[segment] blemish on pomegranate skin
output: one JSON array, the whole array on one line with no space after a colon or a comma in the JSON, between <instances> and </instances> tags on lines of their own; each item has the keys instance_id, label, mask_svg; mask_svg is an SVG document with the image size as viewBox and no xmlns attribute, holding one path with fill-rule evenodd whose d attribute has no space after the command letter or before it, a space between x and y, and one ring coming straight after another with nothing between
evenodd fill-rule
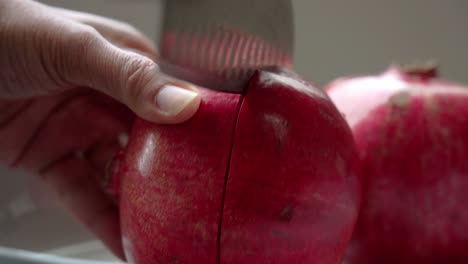
<instances>
[{"instance_id":1,"label":"blemish on pomegranate skin","mask_svg":"<svg viewBox=\"0 0 468 264\"><path fill-rule=\"evenodd\" d=\"M334 124L334 120L331 114L325 109L321 107L320 106L319 111L320 115L328 121L329 123Z\"/></svg>"},{"instance_id":2,"label":"blemish on pomegranate skin","mask_svg":"<svg viewBox=\"0 0 468 264\"><path fill-rule=\"evenodd\" d=\"M325 201L322 196L318 193L314 193L313 196L313 197L316 201L325 202Z\"/></svg>"},{"instance_id":3,"label":"blemish on pomegranate skin","mask_svg":"<svg viewBox=\"0 0 468 264\"><path fill-rule=\"evenodd\" d=\"M199 222L194 224L194 230L201 242L202 241L208 241L209 239L209 234L203 224L204 223Z\"/></svg>"},{"instance_id":4,"label":"blemish on pomegranate skin","mask_svg":"<svg viewBox=\"0 0 468 264\"><path fill-rule=\"evenodd\" d=\"M346 172L345 163L344 159L340 156L337 156L335 160L335 168L340 176L345 177L346 177Z\"/></svg>"},{"instance_id":5,"label":"blemish on pomegranate skin","mask_svg":"<svg viewBox=\"0 0 468 264\"><path fill-rule=\"evenodd\" d=\"M288 132L290 125L288 121L283 117L279 115L268 113L264 115L264 120L270 125L274 132L278 147L281 147L288 133Z\"/></svg>"},{"instance_id":6,"label":"blemish on pomegranate skin","mask_svg":"<svg viewBox=\"0 0 468 264\"><path fill-rule=\"evenodd\" d=\"M294 211L292 206L291 205L287 205L287 206L283 208L281 212L280 211L279 219L284 222L288 222L292 219Z\"/></svg>"},{"instance_id":7,"label":"blemish on pomegranate skin","mask_svg":"<svg viewBox=\"0 0 468 264\"><path fill-rule=\"evenodd\" d=\"M411 94L406 91L402 91L395 94L388 99L387 104L388 109L389 107L388 116L388 121L390 121L399 120L404 112L407 110L411 102Z\"/></svg>"},{"instance_id":8,"label":"blemish on pomegranate skin","mask_svg":"<svg viewBox=\"0 0 468 264\"><path fill-rule=\"evenodd\" d=\"M275 237L282 238L283 238L283 239L288 237L286 232L282 231L284 230L276 229L272 229L271 231L271 235Z\"/></svg>"},{"instance_id":9,"label":"blemish on pomegranate skin","mask_svg":"<svg viewBox=\"0 0 468 264\"><path fill-rule=\"evenodd\" d=\"M409 104L411 96L409 92L405 91L401 91L390 97L387 103L388 106L391 107L404 108Z\"/></svg>"},{"instance_id":10,"label":"blemish on pomegranate skin","mask_svg":"<svg viewBox=\"0 0 468 264\"><path fill-rule=\"evenodd\" d=\"M171 261L172 264L179 264L179 258L177 257L173 257Z\"/></svg>"},{"instance_id":11,"label":"blemish on pomegranate skin","mask_svg":"<svg viewBox=\"0 0 468 264\"><path fill-rule=\"evenodd\" d=\"M438 115L440 111L440 107L438 103L434 97L433 96L429 96L425 98L424 103L425 108L427 109L429 113L434 115Z\"/></svg>"}]
</instances>

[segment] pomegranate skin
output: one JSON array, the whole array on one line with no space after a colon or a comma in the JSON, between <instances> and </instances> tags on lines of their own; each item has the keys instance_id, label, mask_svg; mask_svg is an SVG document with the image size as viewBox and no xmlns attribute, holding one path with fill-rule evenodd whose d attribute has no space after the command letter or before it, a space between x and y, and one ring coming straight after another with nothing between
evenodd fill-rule
<instances>
[{"instance_id":1,"label":"pomegranate skin","mask_svg":"<svg viewBox=\"0 0 468 264\"><path fill-rule=\"evenodd\" d=\"M280 75L263 72L254 77L243 101L237 123L227 184L221 235L221 263L245 264L256 263L282 264L301 263L340 263L352 232L357 215L360 185L359 166L350 131L345 121L328 98L323 92L299 79L297 75L284 72Z\"/></svg>"},{"instance_id":2,"label":"pomegranate skin","mask_svg":"<svg viewBox=\"0 0 468 264\"><path fill-rule=\"evenodd\" d=\"M276 69L277 73L260 71L252 78L245 95L228 94L201 88L202 100L199 110L192 119L180 125L162 125L152 124L140 119L135 123L116 175L118 180L121 221L125 254L130 263L144 264L165 263L260 263L299 263L340 264L357 219L361 188L360 168L351 132L347 124L325 93L305 82L292 72Z\"/></svg>"},{"instance_id":3,"label":"pomegranate skin","mask_svg":"<svg viewBox=\"0 0 468 264\"><path fill-rule=\"evenodd\" d=\"M220 215L226 170L228 164L233 130L241 95L227 94L201 89L203 99L198 112L191 120L179 125L156 125L138 118L132 130L123 163L120 167L121 190L120 195L120 210L124 249L127 259L131 263L143 264L166 263L218 263L218 236Z\"/></svg>"},{"instance_id":4,"label":"pomegranate skin","mask_svg":"<svg viewBox=\"0 0 468 264\"><path fill-rule=\"evenodd\" d=\"M391 67L381 75L344 78L334 81L325 89L339 109L344 114L352 129L363 166L364 180L362 206L357 226L346 258L348 263L355 264L377 263L381 264L408 263L468 263L468 211L466 207L468 200L468 90L460 85L416 72L408 73L396 67Z\"/></svg>"}]
</instances>

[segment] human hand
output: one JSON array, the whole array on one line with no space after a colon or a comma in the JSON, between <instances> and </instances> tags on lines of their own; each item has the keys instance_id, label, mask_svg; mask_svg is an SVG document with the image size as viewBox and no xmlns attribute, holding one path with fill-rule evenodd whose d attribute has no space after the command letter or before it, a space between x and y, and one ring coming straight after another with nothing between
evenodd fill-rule
<instances>
[{"instance_id":1,"label":"human hand","mask_svg":"<svg viewBox=\"0 0 468 264\"><path fill-rule=\"evenodd\" d=\"M117 207L103 192L97 183L105 171L106 166L115 150L119 148L119 136L129 131L135 113L142 118L154 122L171 124L183 122L195 114L201 99L195 88L188 84L171 78L159 72L157 65L150 57L157 60L156 49L149 39L127 24L96 16L52 7L28 0L0 0L0 80L0 163L25 170L39 177L48 184L68 209L93 232L118 256L123 258Z\"/></svg>"}]
</instances>

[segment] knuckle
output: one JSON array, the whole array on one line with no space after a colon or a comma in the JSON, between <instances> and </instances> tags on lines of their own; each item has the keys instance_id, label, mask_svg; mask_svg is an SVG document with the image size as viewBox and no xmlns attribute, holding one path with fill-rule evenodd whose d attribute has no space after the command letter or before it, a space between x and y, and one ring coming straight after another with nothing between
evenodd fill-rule
<instances>
[{"instance_id":1,"label":"knuckle","mask_svg":"<svg viewBox=\"0 0 468 264\"><path fill-rule=\"evenodd\" d=\"M154 62L147 58L143 56L133 56L130 60L125 68L126 73L122 75L126 77L126 82L123 86L125 90L124 92L126 96L130 101L129 103L134 106L138 106L141 101L146 97L151 95L152 90L150 86L150 82L153 86L154 79L154 75L157 74L158 66Z\"/></svg>"},{"instance_id":2,"label":"knuckle","mask_svg":"<svg viewBox=\"0 0 468 264\"><path fill-rule=\"evenodd\" d=\"M69 47L74 49L79 54L86 53L89 49L94 47L98 44L100 39L100 35L96 29L90 26L83 25L80 29L74 31L70 31L66 39L65 47Z\"/></svg>"},{"instance_id":3,"label":"knuckle","mask_svg":"<svg viewBox=\"0 0 468 264\"><path fill-rule=\"evenodd\" d=\"M80 77L82 73L88 71L91 63L90 59L96 51L102 45L101 36L94 27L83 25L73 27L67 27L62 34L58 44L60 52L58 67L59 65L60 71L63 75L63 79L70 83L74 83L81 82ZM99 60L94 62L99 63Z\"/></svg>"}]
</instances>

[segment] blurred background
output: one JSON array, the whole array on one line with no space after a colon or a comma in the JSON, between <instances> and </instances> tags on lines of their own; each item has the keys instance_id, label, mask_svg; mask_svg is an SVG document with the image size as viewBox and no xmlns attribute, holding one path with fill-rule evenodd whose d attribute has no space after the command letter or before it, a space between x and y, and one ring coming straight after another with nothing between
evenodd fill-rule
<instances>
[{"instance_id":1,"label":"blurred background","mask_svg":"<svg viewBox=\"0 0 468 264\"><path fill-rule=\"evenodd\" d=\"M382 71L394 62L409 63L431 59L439 63L443 77L468 84L468 0L394 0L390 1L366 0L341 1L335 0L293 0L295 16L295 52L294 61L296 70L309 80L320 86L340 76L377 73ZM93 236L85 230L46 197L28 189L29 185L36 184L26 180L26 176L19 173L12 173L0 167L0 175L2 179L0 195L0 246L14 247L66 256L100 260L115 260ZM66 0L43 0L44 3L104 15L125 21L133 25L157 41L159 31L162 2L158 0L82 0L78 1Z\"/></svg>"}]
</instances>

